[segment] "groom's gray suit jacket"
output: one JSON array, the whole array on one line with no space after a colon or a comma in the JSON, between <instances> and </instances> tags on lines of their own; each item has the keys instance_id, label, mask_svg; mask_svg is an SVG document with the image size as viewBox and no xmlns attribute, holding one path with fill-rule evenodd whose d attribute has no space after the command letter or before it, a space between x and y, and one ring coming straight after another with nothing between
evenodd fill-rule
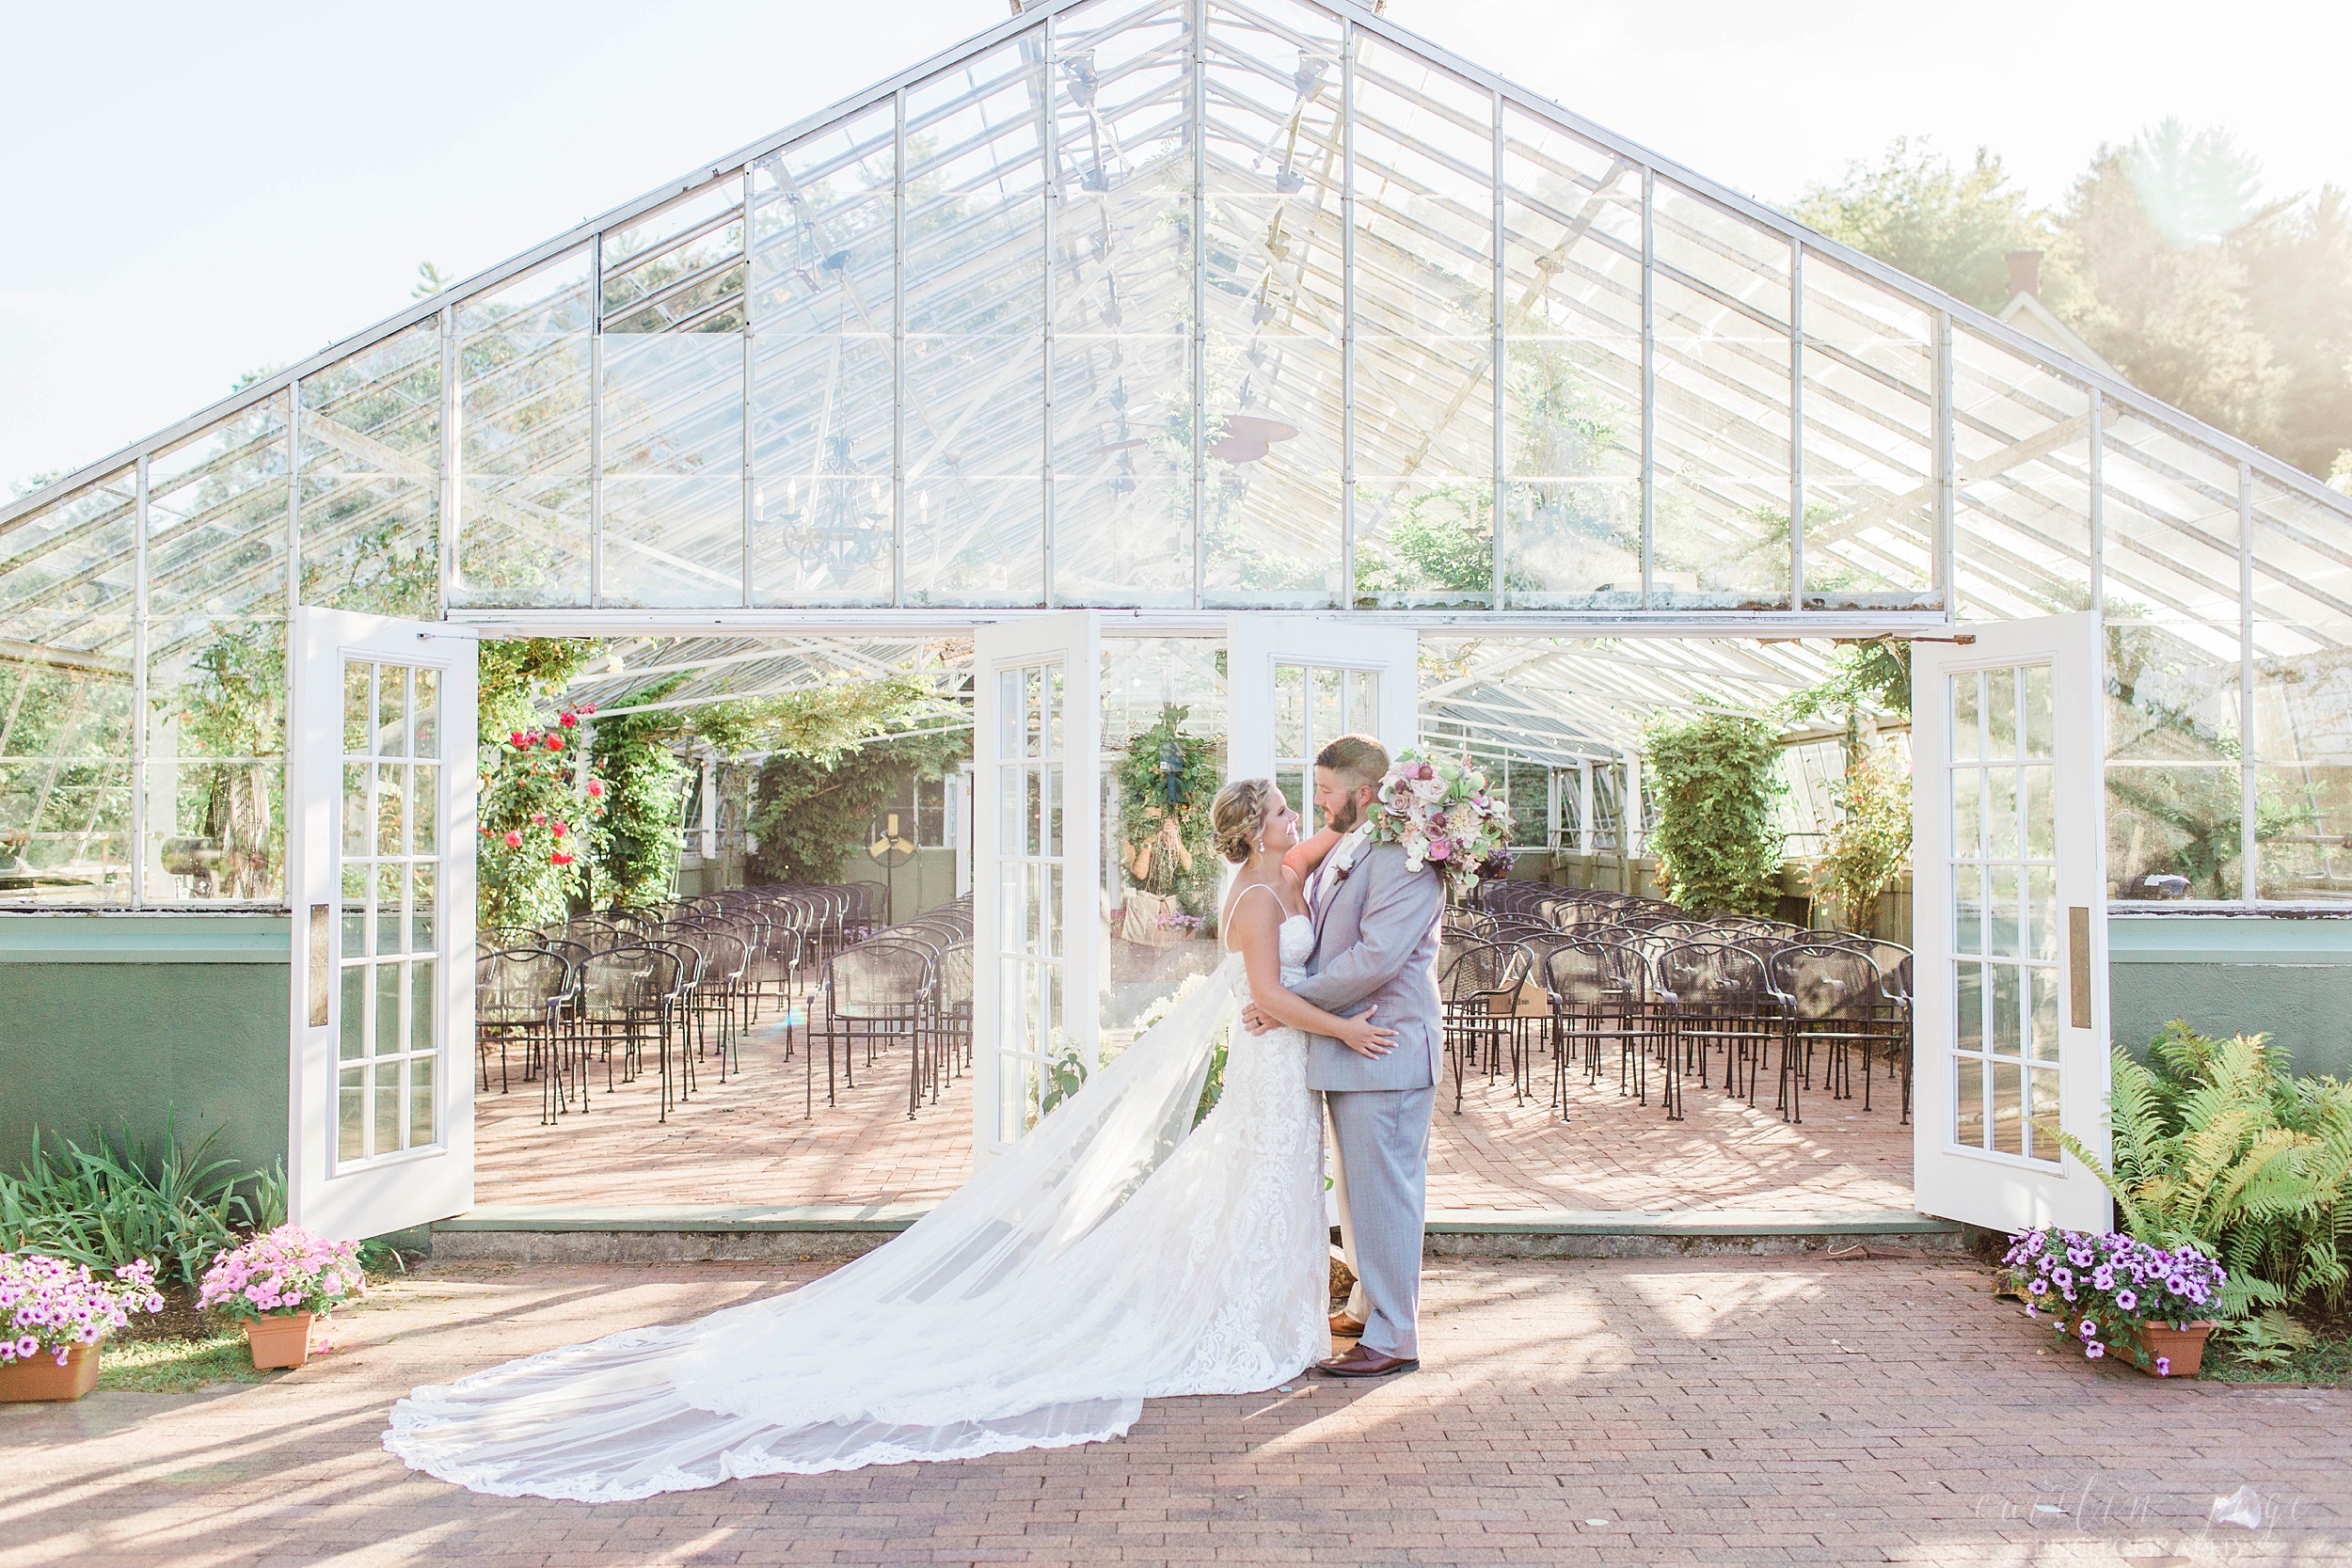
<instances>
[{"instance_id":1,"label":"groom's gray suit jacket","mask_svg":"<svg viewBox=\"0 0 2352 1568\"><path fill-rule=\"evenodd\" d=\"M1311 1036L1307 1083L1312 1089L1336 1091L1401 1090L1433 1086L1438 1080L1441 1056L1441 1013L1435 967L1444 899L1442 880L1431 868L1408 869L1403 848L1396 845L1366 845L1335 888L1327 889L1315 911L1316 942L1308 964L1310 975L1290 989L1302 998L1335 1014L1359 1017L1368 1006L1377 1007L1374 1022L1397 1030L1394 1049L1381 1058L1365 1058L1327 1037Z\"/></svg>"}]
</instances>

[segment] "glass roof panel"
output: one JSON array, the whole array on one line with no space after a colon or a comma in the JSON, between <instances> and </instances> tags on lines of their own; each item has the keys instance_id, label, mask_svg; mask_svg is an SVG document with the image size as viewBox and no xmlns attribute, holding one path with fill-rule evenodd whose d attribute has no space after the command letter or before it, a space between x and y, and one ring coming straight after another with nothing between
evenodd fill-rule
<instances>
[{"instance_id":1,"label":"glass roof panel","mask_svg":"<svg viewBox=\"0 0 2352 1568\"><path fill-rule=\"evenodd\" d=\"M127 654L136 591L135 471L126 468L80 488L0 529L0 638L32 651Z\"/></svg>"},{"instance_id":2,"label":"glass roof panel","mask_svg":"<svg viewBox=\"0 0 2352 1568\"><path fill-rule=\"evenodd\" d=\"M2281 499L2256 519L2255 575L2268 649L2309 639L2352 606L2346 508L2289 483L2272 462L1724 190L1504 87L1360 7L1302 0L1043 0L928 70L705 167L305 365L298 462L204 480L244 516L285 502L304 545L299 592L317 602L433 609L439 536L454 536L453 607L1041 606L1453 608L1687 615L1920 610L1994 619L2089 602L2093 517L2105 512L2106 592L2136 613L2223 626L2234 607L2225 481L2242 461ZM285 564L180 557L173 446L190 430L287 419L284 376L128 452L166 466L156 591L260 610ZM2087 391L2106 388L2111 447L2093 452ZM442 388L441 312L452 321L456 386ZM6 512L50 518L67 485Z\"/></svg>"}]
</instances>

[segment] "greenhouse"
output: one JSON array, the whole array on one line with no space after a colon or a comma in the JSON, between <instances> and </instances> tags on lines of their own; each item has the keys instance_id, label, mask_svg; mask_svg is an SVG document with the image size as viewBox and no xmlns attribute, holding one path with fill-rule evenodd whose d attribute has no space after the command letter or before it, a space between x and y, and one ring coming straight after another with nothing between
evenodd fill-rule
<instances>
[{"instance_id":1,"label":"greenhouse","mask_svg":"<svg viewBox=\"0 0 2352 1568\"><path fill-rule=\"evenodd\" d=\"M71 1054L83 1089L43 1075L34 1119L74 1124L132 1046L86 1033L101 998L179 1018L167 1069L289 1160L299 1211L358 1235L447 1216L472 1202L473 645L517 637L598 640L562 698L612 716L909 674L973 737L971 764L932 808L977 920L974 1147L1003 1146L989 1097L1042 1061L1057 1032L1091 1043L1136 1023L1098 942L1118 882L1116 760L1176 704L1227 777L1273 772L1295 794L1317 744L1346 728L1471 752L1510 774L1534 871L1643 852L1645 733L1659 713L1765 712L1881 639L1910 644L1917 715L1865 714L1909 737L1915 789L1919 1207L1980 1224L2070 1212L2098 1189L2078 1168L1956 1132L1954 1087L2020 1037L2009 1071L2095 1140L2109 1035L2270 990L2280 1014L2209 1022L2285 1031L2340 1009L2352 941L2312 916L2352 905L2352 501L2054 348L1437 47L1349 0L1041 0L963 44L444 291L0 510L0 1009L28 1022L9 1051ZM389 1142L336 1147L344 1010L396 985L401 1092L373 1108ZM685 876L718 879L729 820L710 757L686 756ZM1022 790L1056 800L1057 830L1022 841ZM1788 768L1808 745L1836 756L1835 728L1788 724ZM2024 1022L1970 1021L1979 984ZM2159 960L2199 993L2148 991ZM1788 830L1820 826L1800 786Z\"/></svg>"}]
</instances>

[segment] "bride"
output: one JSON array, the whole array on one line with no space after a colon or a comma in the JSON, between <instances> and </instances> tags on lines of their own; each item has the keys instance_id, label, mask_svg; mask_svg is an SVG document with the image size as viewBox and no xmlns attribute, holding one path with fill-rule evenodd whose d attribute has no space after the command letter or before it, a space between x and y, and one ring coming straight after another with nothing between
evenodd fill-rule
<instances>
[{"instance_id":1,"label":"bride","mask_svg":"<svg viewBox=\"0 0 2352 1568\"><path fill-rule=\"evenodd\" d=\"M807 1473L1099 1441L1124 1434L1150 1397L1259 1391L1295 1375L1328 1350L1319 1119L1306 1082L1306 1030L1377 1054L1392 1031L1328 1014L1290 993L1313 942L1300 884L1318 842L1282 864L1298 841L1298 817L1270 780L1231 783L1212 806L1217 849L1239 867L1223 913L1225 963L1017 1144L898 1239L805 1287L683 1325L628 1330L417 1391L395 1406L384 1445L411 1466L484 1493L609 1502L771 1473ZM1232 1030L1220 1099L1196 1127L1194 1117L1214 1049L1244 1000L1285 1026L1257 1036Z\"/></svg>"}]
</instances>

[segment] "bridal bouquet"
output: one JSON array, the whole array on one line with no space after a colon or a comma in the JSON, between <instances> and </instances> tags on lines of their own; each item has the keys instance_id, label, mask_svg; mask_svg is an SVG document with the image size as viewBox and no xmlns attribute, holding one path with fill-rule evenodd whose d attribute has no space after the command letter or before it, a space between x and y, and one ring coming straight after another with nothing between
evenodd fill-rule
<instances>
[{"instance_id":1,"label":"bridal bouquet","mask_svg":"<svg viewBox=\"0 0 2352 1568\"><path fill-rule=\"evenodd\" d=\"M1482 878L1499 878L1509 872L1512 820L1506 802L1487 792L1488 778L1464 756L1457 758L1428 756L1404 750L1378 789L1372 833L1376 842L1400 844L1412 869L1434 864L1454 894L1469 894Z\"/></svg>"}]
</instances>

